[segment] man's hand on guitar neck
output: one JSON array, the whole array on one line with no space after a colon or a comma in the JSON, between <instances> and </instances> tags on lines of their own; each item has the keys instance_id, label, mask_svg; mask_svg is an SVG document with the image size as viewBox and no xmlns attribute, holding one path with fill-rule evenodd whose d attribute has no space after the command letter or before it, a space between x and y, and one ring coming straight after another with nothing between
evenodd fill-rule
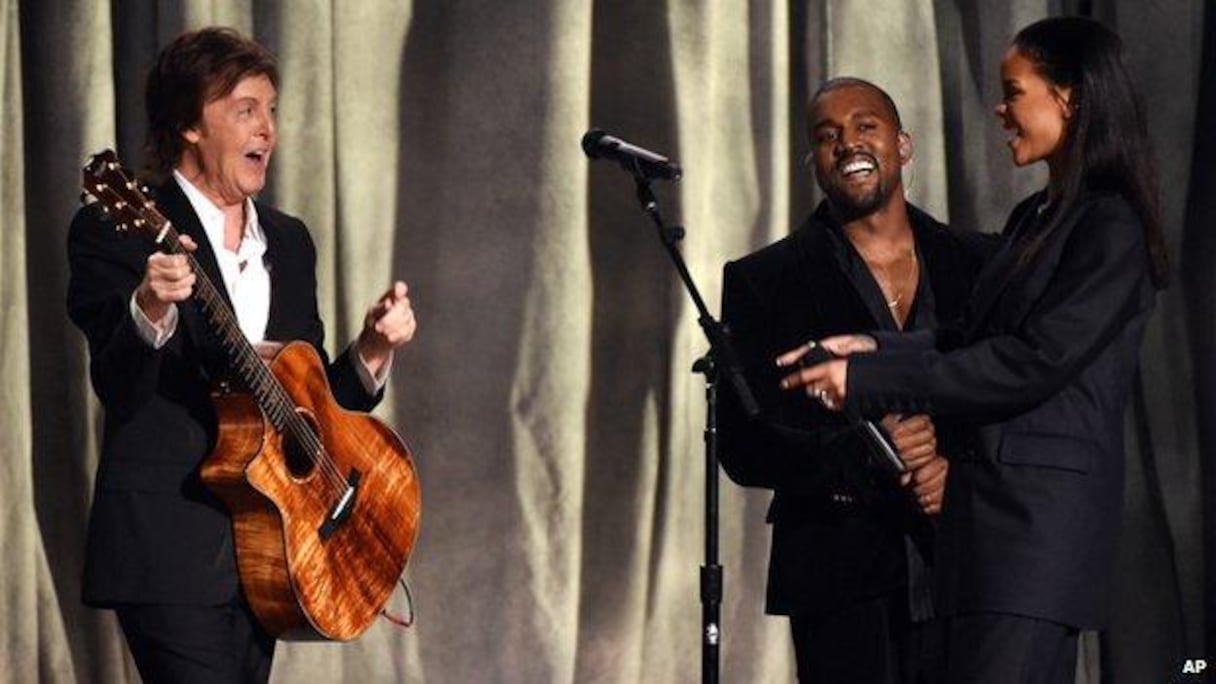
<instances>
[{"instance_id":1,"label":"man's hand on guitar neck","mask_svg":"<svg viewBox=\"0 0 1216 684\"><path fill-rule=\"evenodd\" d=\"M416 320L407 294L409 290L405 282L397 281L369 307L365 316L364 326L357 342L357 352L374 378L383 378L383 371L391 361L394 349L410 341L416 331Z\"/></svg>"},{"instance_id":2,"label":"man's hand on guitar neck","mask_svg":"<svg viewBox=\"0 0 1216 684\"><path fill-rule=\"evenodd\" d=\"M183 301L191 296L196 277L189 267L186 256L182 254L171 255L158 252L148 257L143 279L130 298L129 309L140 338L154 349L161 349L177 330L177 302ZM187 236L181 236L181 245L189 252L193 252L198 245Z\"/></svg>"},{"instance_id":3,"label":"man's hand on guitar neck","mask_svg":"<svg viewBox=\"0 0 1216 684\"><path fill-rule=\"evenodd\" d=\"M156 252L148 257L144 276L134 295L136 303L152 325L159 325L174 305L178 302L184 301L191 296L196 277L188 264L186 255ZM180 239L182 246L191 253L198 247L188 235L182 235Z\"/></svg>"}]
</instances>

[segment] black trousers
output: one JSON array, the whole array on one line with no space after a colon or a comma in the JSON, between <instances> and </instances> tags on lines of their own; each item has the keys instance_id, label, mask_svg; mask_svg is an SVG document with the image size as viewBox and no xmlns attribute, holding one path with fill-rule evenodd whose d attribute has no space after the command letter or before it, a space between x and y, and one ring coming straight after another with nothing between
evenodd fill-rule
<instances>
[{"instance_id":1,"label":"black trousers","mask_svg":"<svg viewBox=\"0 0 1216 684\"><path fill-rule=\"evenodd\" d=\"M937 622L911 623L906 589L891 594L864 600L837 612L826 615L790 615L790 621L799 681L803 684L935 684L941 681L941 636Z\"/></svg>"},{"instance_id":2,"label":"black trousers","mask_svg":"<svg viewBox=\"0 0 1216 684\"><path fill-rule=\"evenodd\" d=\"M1078 630L1061 624L1033 618L997 613L974 613L945 618L947 683L952 684L1072 684L1075 680L1078 640Z\"/></svg>"},{"instance_id":3,"label":"black trousers","mask_svg":"<svg viewBox=\"0 0 1216 684\"><path fill-rule=\"evenodd\" d=\"M216 606L145 604L126 604L116 608L117 616L143 681L147 684L171 683L264 684L269 678L275 641L257 622L246 602L239 598L229 603Z\"/></svg>"}]
</instances>

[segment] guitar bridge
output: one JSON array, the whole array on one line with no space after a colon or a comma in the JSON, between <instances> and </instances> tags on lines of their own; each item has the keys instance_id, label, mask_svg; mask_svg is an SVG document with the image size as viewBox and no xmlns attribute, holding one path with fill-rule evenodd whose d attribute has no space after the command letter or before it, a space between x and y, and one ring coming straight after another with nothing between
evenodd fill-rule
<instances>
[{"instance_id":1,"label":"guitar bridge","mask_svg":"<svg viewBox=\"0 0 1216 684\"><path fill-rule=\"evenodd\" d=\"M356 469L352 468L346 482L346 488L341 497L331 510L318 530L319 535L322 540L328 539L349 517L354 508L361 479L361 473Z\"/></svg>"}]
</instances>

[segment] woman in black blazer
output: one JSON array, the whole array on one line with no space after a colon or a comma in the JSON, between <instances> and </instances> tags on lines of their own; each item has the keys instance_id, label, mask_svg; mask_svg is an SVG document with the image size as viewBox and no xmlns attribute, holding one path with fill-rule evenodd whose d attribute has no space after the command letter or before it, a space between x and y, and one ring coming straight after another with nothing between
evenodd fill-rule
<instances>
[{"instance_id":1,"label":"woman in black blazer","mask_svg":"<svg viewBox=\"0 0 1216 684\"><path fill-rule=\"evenodd\" d=\"M1070 17L1043 20L1018 32L1001 65L1004 98L995 111L1011 135L1008 143L1017 166L1047 162L1049 186L1016 205L1004 230L1004 247L980 276L960 326L913 335L847 336L821 342L843 358L794 372L781 382L786 390L800 389L830 407L877 415L894 411L966 418L975 427L972 445L953 456L940 530L938 593L946 620L948 680L954 682L1073 682L1078 630L1104 626L1120 521L1124 470L1123 423L1144 330L1168 274L1154 172L1142 103L1124 66L1119 37L1094 21ZM806 347L779 356L778 366L796 365Z\"/></svg>"}]
</instances>

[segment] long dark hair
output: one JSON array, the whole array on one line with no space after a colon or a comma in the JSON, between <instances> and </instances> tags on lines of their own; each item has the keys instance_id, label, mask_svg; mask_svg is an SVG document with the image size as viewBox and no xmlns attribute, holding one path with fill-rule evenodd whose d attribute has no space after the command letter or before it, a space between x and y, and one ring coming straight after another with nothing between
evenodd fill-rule
<instances>
[{"instance_id":1,"label":"long dark hair","mask_svg":"<svg viewBox=\"0 0 1216 684\"><path fill-rule=\"evenodd\" d=\"M1051 220L1032 248L1032 252L1076 203L1085 189L1116 191L1130 202L1142 223L1150 261L1150 272L1154 285L1162 289L1168 282L1168 260L1162 225L1157 171L1151 148L1143 102L1122 60L1122 42L1116 34L1096 21L1080 17L1054 17L1024 27L1012 40L1017 50L1034 63L1039 74L1054 85L1070 88L1073 113L1067 127L1060 162L1053 171L1053 184L1056 195Z\"/></svg>"}]
</instances>

